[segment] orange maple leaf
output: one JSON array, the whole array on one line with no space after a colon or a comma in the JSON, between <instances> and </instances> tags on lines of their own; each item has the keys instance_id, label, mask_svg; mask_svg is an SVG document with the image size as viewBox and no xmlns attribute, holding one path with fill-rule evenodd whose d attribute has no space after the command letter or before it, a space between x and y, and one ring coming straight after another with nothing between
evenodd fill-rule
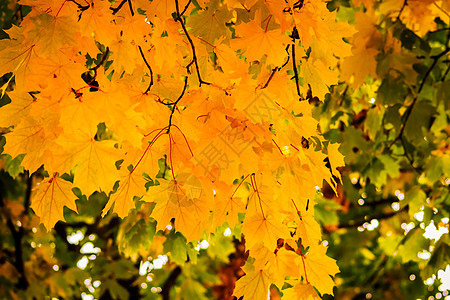
<instances>
[{"instance_id":1,"label":"orange maple leaf","mask_svg":"<svg viewBox=\"0 0 450 300\"><path fill-rule=\"evenodd\" d=\"M40 218L40 222L44 225L47 230L51 229L57 221L64 220L63 211L63 207L65 206L77 212L75 201L77 197L72 192L73 184L58 177L56 172L52 177L45 179L33 190L31 200L31 207Z\"/></svg>"}]
</instances>

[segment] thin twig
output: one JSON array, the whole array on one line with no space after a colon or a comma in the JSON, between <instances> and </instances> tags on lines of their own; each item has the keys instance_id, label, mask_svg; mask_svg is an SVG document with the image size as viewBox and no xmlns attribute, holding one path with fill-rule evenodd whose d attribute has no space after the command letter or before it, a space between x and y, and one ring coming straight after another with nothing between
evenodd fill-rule
<instances>
[{"instance_id":1,"label":"thin twig","mask_svg":"<svg viewBox=\"0 0 450 300\"><path fill-rule=\"evenodd\" d=\"M146 65L149 70L150 74L150 78L151 78L149 85L144 93L144 94L148 94L152 85L153 85L153 72L151 67L147 61L142 50L141 46L139 45L138 44L138 48L143 59Z\"/></svg>"},{"instance_id":2,"label":"thin twig","mask_svg":"<svg viewBox=\"0 0 450 300\"><path fill-rule=\"evenodd\" d=\"M292 61L293 65L294 75L296 85L297 93L301 100L302 97L300 92L299 79L298 71L297 69L295 55L295 44L292 44L291 49Z\"/></svg>"},{"instance_id":3,"label":"thin twig","mask_svg":"<svg viewBox=\"0 0 450 300\"><path fill-rule=\"evenodd\" d=\"M185 77L184 86L182 92L178 98L173 104L172 110L169 119L169 124L167 128L167 134L171 133L170 132L171 127L172 123L172 118L174 113L176 109L176 107L178 103L182 98L183 97L187 87L188 78L187 76Z\"/></svg>"},{"instance_id":4,"label":"thin twig","mask_svg":"<svg viewBox=\"0 0 450 300\"><path fill-rule=\"evenodd\" d=\"M191 0L189 0L182 12L181 11L180 15L183 16L185 12L186 12L188 8L191 3Z\"/></svg>"},{"instance_id":5,"label":"thin twig","mask_svg":"<svg viewBox=\"0 0 450 300\"><path fill-rule=\"evenodd\" d=\"M106 47L105 53L103 55L100 62L99 63L99 64L94 67L90 68L90 70L95 72L95 76L97 73L97 69L104 64L109 53L109 47Z\"/></svg>"},{"instance_id":6,"label":"thin twig","mask_svg":"<svg viewBox=\"0 0 450 300\"><path fill-rule=\"evenodd\" d=\"M162 295L162 299L165 300L169 300L170 298L170 291L175 284L176 282L176 280L182 272L182 270L180 266L177 266L177 267L173 269L168 277L162 286L160 294Z\"/></svg>"},{"instance_id":7,"label":"thin twig","mask_svg":"<svg viewBox=\"0 0 450 300\"><path fill-rule=\"evenodd\" d=\"M404 0L403 4L399 12L395 21L395 22L399 21L401 15L403 11L407 4L407 0Z\"/></svg>"},{"instance_id":8,"label":"thin twig","mask_svg":"<svg viewBox=\"0 0 450 300\"><path fill-rule=\"evenodd\" d=\"M130 11L132 16L134 16L134 11L132 5L131 0L128 0L128 3Z\"/></svg>"},{"instance_id":9,"label":"thin twig","mask_svg":"<svg viewBox=\"0 0 450 300\"><path fill-rule=\"evenodd\" d=\"M200 86L203 84L210 85L211 83L203 81L201 77L197 58L194 44L187 30L183 20L180 12L178 0L175 0L177 17L176 20L177 21L181 24L183 30L191 46L191 47L193 55L192 61L186 66L189 72L189 67L194 63L195 65Z\"/></svg>"},{"instance_id":10,"label":"thin twig","mask_svg":"<svg viewBox=\"0 0 450 300\"><path fill-rule=\"evenodd\" d=\"M401 125L400 130L398 134L394 140L391 143L388 148L392 147L398 140L400 140L404 132L407 123L414 107L417 102L418 98L418 96L422 90L429 76L436 65L439 59L449 52L450 51L450 47L447 47L446 49L439 54L431 57L432 59L433 57L433 62L432 64L425 74L418 89L417 94L414 98L412 102L408 107L406 111L402 117L403 121Z\"/></svg>"},{"instance_id":11,"label":"thin twig","mask_svg":"<svg viewBox=\"0 0 450 300\"><path fill-rule=\"evenodd\" d=\"M365 218L354 222L352 222L345 224L340 224L339 223L338 228L356 228L361 226L367 222L368 223L375 219L378 220L388 219L408 209L408 208L407 204L406 206L399 210L390 213L373 216L371 216L371 218L366 220Z\"/></svg>"},{"instance_id":12,"label":"thin twig","mask_svg":"<svg viewBox=\"0 0 450 300\"><path fill-rule=\"evenodd\" d=\"M122 2L115 8L110 7L112 8L109 8L113 11L113 15L115 15L123 6L127 0L122 0Z\"/></svg>"},{"instance_id":13,"label":"thin twig","mask_svg":"<svg viewBox=\"0 0 450 300\"><path fill-rule=\"evenodd\" d=\"M286 66L289 61L289 57L290 59L289 55L286 61L282 66L273 68L271 74L268 79L264 85L261 89L264 89L268 87L266 86L268 86L270 82L273 78L276 72L280 71L284 66Z\"/></svg>"},{"instance_id":14,"label":"thin twig","mask_svg":"<svg viewBox=\"0 0 450 300\"><path fill-rule=\"evenodd\" d=\"M404 137L401 137L400 140L404 151L404 155L413 169L419 174L421 173L421 169L414 167L413 162L414 164L414 159L409 156L406 146L405 142Z\"/></svg>"}]
</instances>

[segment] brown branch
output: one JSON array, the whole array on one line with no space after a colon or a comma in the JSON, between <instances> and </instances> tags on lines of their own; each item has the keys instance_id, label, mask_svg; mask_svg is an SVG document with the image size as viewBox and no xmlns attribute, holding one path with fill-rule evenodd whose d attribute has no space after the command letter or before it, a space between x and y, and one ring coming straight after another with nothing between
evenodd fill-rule
<instances>
[{"instance_id":1,"label":"brown branch","mask_svg":"<svg viewBox=\"0 0 450 300\"><path fill-rule=\"evenodd\" d=\"M24 234L24 229L20 224L17 229L9 216L7 216L7 226L10 231L13 238L14 244L14 260L13 264L20 275L20 276L16 285L18 289L25 290L30 285L26 277L24 267L22 241ZM26 178L26 188L24 200L24 210L21 215L24 215L28 213L29 206L32 186L31 176L28 176L28 171L25 172ZM4 207L3 197L0 197L0 207Z\"/></svg>"},{"instance_id":2,"label":"brown branch","mask_svg":"<svg viewBox=\"0 0 450 300\"><path fill-rule=\"evenodd\" d=\"M366 218L357 221L351 222L344 224L340 224L339 223L338 228L356 228L361 226L367 222L368 223L369 223L373 220L383 220L388 219L404 211L408 210L408 206L407 205L397 211L396 211L385 214L376 215L374 216L370 216L370 219L364 219Z\"/></svg>"},{"instance_id":3,"label":"brown branch","mask_svg":"<svg viewBox=\"0 0 450 300\"><path fill-rule=\"evenodd\" d=\"M292 61L294 73L294 78L295 80L297 93L301 101L302 97L300 92L299 79L298 70L297 70L295 54L295 41L298 36L298 32L295 26L294 26L292 34L293 44L291 45L291 49Z\"/></svg>"},{"instance_id":4,"label":"brown branch","mask_svg":"<svg viewBox=\"0 0 450 300\"><path fill-rule=\"evenodd\" d=\"M130 11L132 16L134 16L134 11L132 5L131 0L128 0L128 3Z\"/></svg>"},{"instance_id":5,"label":"brown branch","mask_svg":"<svg viewBox=\"0 0 450 300\"><path fill-rule=\"evenodd\" d=\"M142 50L141 46L139 45L138 44L138 48L143 59L146 65L150 72L150 77L151 79L149 85L144 93L144 94L148 94L152 85L153 85L153 72L151 67L147 61Z\"/></svg>"},{"instance_id":6,"label":"brown branch","mask_svg":"<svg viewBox=\"0 0 450 300\"><path fill-rule=\"evenodd\" d=\"M442 82L446 80L445 79L448 74L450 70L450 65L449 65L444 73L443 77L441 79Z\"/></svg>"},{"instance_id":7,"label":"brown branch","mask_svg":"<svg viewBox=\"0 0 450 300\"><path fill-rule=\"evenodd\" d=\"M264 85L261 89L266 89L270 82L273 78L276 72L280 71L282 68L288 64L290 57L289 55L288 58L284 64L282 66L273 68L271 74L268 79ZM287 45L286 52L289 47Z\"/></svg>"},{"instance_id":8,"label":"brown branch","mask_svg":"<svg viewBox=\"0 0 450 300\"><path fill-rule=\"evenodd\" d=\"M77 2L78 1L72 0L68 0L71 2L77 5L80 12L82 12L88 9L89 7L90 9L90 4L84 6Z\"/></svg>"},{"instance_id":9,"label":"brown branch","mask_svg":"<svg viewBox=\"0 0 450 300\"><path fill-rule=\"evenodd\" d=\"M23 227L21 226L16 230L14 225L10 218L7 219L7 225L13 237L15 250L14 253L15 260L14 265L20 276L17 284L17 288L25 290L29 284L27 279L25 275L24 266L23 254L22 245L23 231Z\"/></svg>"},{"instance_id":10,"label":"brown branch","mask_svg":"<svg viewBox=\"0 0 450 300\"><path fill-rule=\"evenodd\" d=\"M162 299L165 300L170 300L170 291L175 284L177 279L180 275L182 272L182 270L180 266L177 266L177 267L173 269L168 277L162 286L160 294L162 295Z\"/></svg>"},{"instance_id":11,"label":"brown branch","mask_svg":"<svg viewBox=\"0 0 450 300\"><path fill-rule=\"evenodd\" d=\"M187 30L183 20L180 12L178 0L175 0L177 17L176 20L177 21L181 24L183 30L190 44L192 50L193 56L192 60L186 67L189 73L189 68L194 62L200 86L203 84L210 85L211 83L202 80L199 69L198 60L196 54L195 47L191 38ZM187 9L187 8L188 7L184 8Z\"/></svg>"},{"instance_id":12,"label":"brown branch","mask_svg":"<svg viewBox=\"0 0 450 300\"><path fill-rule=\"evenodd\" d=\"M401 15L403 11L407 4L407 0L404 0L402 7L401 7L396 19L395 22L399 21Z\"/></svg>"},{"instance_id":13,"label":"brown branch","mask_svg":"<svg viewBox=\"0 0 450 300\"><path fill-rule=\"evenodd\" d=\"M102 57L100 62L99 63L99 64L94 67L90 68L90 70L95 72L95 73L94 80L97 73L97 69L104 64L106 60L108 55L109 55L109 47L106 47L106 49Z\"/></svg>"},{"instance_id":14,"label":"brown branch","mask_svg":"<svg viewBox=\"0 0 450 300\"><path fill-rule=\"evenodd\" d=\"M417 102L418 98L418 96L422 90L429 76L436 65L439 59L445 55L450 51L450 47L447 47L446 49L439 54L431 57L433 59L433 63L432 64L425 74L418 89L417 94L414 98L412 102L408 107L406 111L402 117L403 121L401 125L400 130L398 134L394 140L391 143L388 148L392 147L397 141L401 139L405 129L407 123L414 107Z\"/></svg>"},{"instance_id":15,"label":"brown branch","mask_svg":"<svg viewBox=\"0 0 450 300\"><path fill-rule=\"evenodd\" d=\"M189 0L182 12L181 11L180 15L183 16L185 12L186 12L188 8L191 3L191 0Z\"/></svg>"},{"instance_id":16,"label":"brown branch","mask_svg":"<svg viewBox=\"0 0 450 300\"><path fill-rule=\"evenodd\" d=\"M112 8L109 8L113 11L113 15L115 15L123 6L127 0L122 0L122 2L115 8L110 7Z\"/></svg>"},{"instance_id":17,"label":"brown branch","mask_svg":"<svg viewBox=\"0 0 450 300\"><path fill-rule=\"evenodd\" d=\"M187 87L188 78L187 76L185 77L184 86L182 92L178 98L173 104L172 110L169 119L169 124L167 130L167 134L171 133L170 132L171 127L172 123L172 118L174 113L176 109L176 107L178 103L182 98L183 97Z\"/></svg>"},{"instance_id":18,"label":"brown branch","mask_svg":"<svg viewBox=\"0 0 450 300\"><path fill-rule=\"evenodd\" d=\"M26 189L24 199L24 210L22 214L24 216L28 214L28 212L30 205L31 201L32 183L32 177L34 173L30 175L28 170L25 170L24 175L25 173L26 183Z\"/></svg>"},{"instance_id":19,"label":"brown branch","mask_svg":"<svg viewBox=\"0 0 450 300\"><path fill-rule=\"evenodd\" d=\"M400 139L404 152L404 155L413 169L419 174L421 174L421 168L418 168L414 167L413 162L414 164L414 159L411 157L410 157L406 148L405 140L403 136Z\"/></svg>"}]
</instances>

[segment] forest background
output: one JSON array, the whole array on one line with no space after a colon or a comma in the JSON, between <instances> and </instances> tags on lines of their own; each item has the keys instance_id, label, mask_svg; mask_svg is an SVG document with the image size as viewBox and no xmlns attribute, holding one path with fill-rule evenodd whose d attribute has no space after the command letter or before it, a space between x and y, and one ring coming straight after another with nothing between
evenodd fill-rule
<instances>
[{"instance_id":1,"label":"forest background","mask_svg":"<svg viewBox=\"0 0 450 300\"><path fill-rule=\"evenodd\" d=\"M0 120L1 133L0 210L0 299L232 299L232 295L246 299L266 298L268 288L270 299L450 299L449 195L450 175L449 125L450 111L450 2L445 0L221 1L37 1L1 1L0 70L1 81ZM239 148L239 162L248 164L231 169L208 168L208 178L221 177L232 181L228 184L208 186L217 201L221 191L233 190L232 205L208 210L201 206L183 225L177 221L194 208L187 198L180 209L166 215L158 209L170 209L175 192L163 203L160 189L184 190L207 185L175 170L198 170L203 164L189 165L190 155L199 158L208 145L199 143L208 134L200 132L193 118L226 137L228 144L233 144L223 130L228 127L265 138L248 142L249 134L242 137L254 152ZM81 145L85 134L98 149L100 158L83 173L85 157L62 147ZM168 135L166 144L152 150L151 171L136 179L132 174L154 144ZM250 222L267 222L269 210L278 210L284 221L262 235ZM69 97L78 104L96 99L91 106L60 105L57 116L47 113ZM125 192L136 180L145 185L142 194ZM140 145L142 134L128 124L147 130L141 152L126 143ZM88 172L109 159L117 162L102 172ZM282 194L298 193L298 199L283 205ZM48 189L63 186L65 191L48 199ZM269 153L280 157L260 160L257 166L249 164ZM196 100L201 99L232 99L213 104ZM124 147L124 159L109 150ZM152 122L159 123L160 131L152 136ZM303 162L302 168L292 167L293 157ZM268 182L264 176L269 172L280 181ZM74 159L55 159L68 152ZM286 168L297 178L285 179ZM270 118L265 132L256 124L267 122ZM234 198L235 192L246 203L246 207ZM58 213L47 208L55 203ZM153 103L142 105L151 96ZM138 35L151 30L151 36ZM66 201L67 192L74 198Z\"/></svg>"}]
</instances>

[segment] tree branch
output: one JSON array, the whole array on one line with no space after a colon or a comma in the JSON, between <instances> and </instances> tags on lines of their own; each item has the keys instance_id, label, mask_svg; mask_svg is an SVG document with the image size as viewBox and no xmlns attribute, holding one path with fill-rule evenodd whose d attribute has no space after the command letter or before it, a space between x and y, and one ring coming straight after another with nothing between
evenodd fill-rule
<instances>
[{"instance_id":1,"label":"tree branch","mask_svg":"<svg viewBox=\"0 0 450 300\"><path fill-rule=\"evenodd\" d=\"M175 285L176 281L176 280L180 275L182 272L182 270L180 266L178 266L172 270L169 276L166 280L162 286L162 289L160 293L162 295L162 299L165 300L170 300L170 292L171 288Z\"/></svg>"},{"instance_id":2,"label":"tree branch","mask_svg":"<svg viewBox=\"0 0 450 300\"><path fill-rule=\"evenodd\" d=\"M403 11L407 4L407 0L404 0L402 7L401 7L399 12L395 21L396 22L400 20L400 17Z\"/></svg>"},{"instance_id":3,"label":"tree branch","mask_svg":"<svg viewBox=\"0 0 450 300\"><path fill-rule=\"evenodd\" d=\"M191 4L191 0L189 0L182 12L180 14L181 16L184 15L184 14L187 10L190 4Z\"/></svg>"},{"instance_id":4,"label":"tree branch","mask_svg":"<svg viewBox=\"0 0 450 300\"><path fill-rule=\"evenodd\" d=\"M367 222L368 223L375 219L380 220L388 219L408 209L408 208L407 204L406 206L396 211L390 213L377 215L373 216L370 216L370 219L363 219L352 222L351 222L344 224L340 224L339 223L338 228L356 228L361 226Z\"/></svg>"},{"instance_id":5,"label":"tree branch","mask_svg":"<svg viewBox=\"0 0 450 300\"><path fill-rule=\"evenodd\" d=\"M407 123L414 107L417 102L418 98L418 96L422 90L429 76L436 65L439 59L445 55L450 51L450 47L447 46L446 49L439 54L431 57L432 59L433 57L433 62L432 64L425 74L419 86L417 93L412 102L408 107L406 111L402 117L403 121L401 125L400 130L398 134L394 140L391 143L388 148L392 147L398 140L400 140L404 132Z\"/></svg>"},{"instance_id":6,"label":"tree branch","mask_svg":"<svg viewBox=\"0 0 450 300\"><path fill-rule=\"evenodd\" d=\"M130 11L132 16L134 16L134 11L132 5L131 0L128 0L128 3Z\"/></svg>"},{"instance_id":7,"label":"tree branch","mask_svg":"<svg viewBox=\"0 0 450 300\"><path fill-rule=\"evenodd\" d=\"M110 7L112 8L109 8L113 11L113 15L117 14L117 13L127 1L128 0L122 0L122 2L115 8Z\"/></svg>"},{"instance_id":8,"label":"tree branch","mask_svg":"<svg viewBox=\"0 0 450 300\"><path fill-rule=\"evenodd\" d=\"M280 70L288 64L290 57L291 56L288 56L287 60L286 61L282 66L273 68L271 74L266 82L261 89L263 89L267 88L267 87L274 76L276 72L280 71ZM287 45L286 52L288 52L289 45L288 47ZM289 52L288 54L289 55Z\"/></svg>"},{"instance_id":9,"label":"tree branch","mask_svg":"<svg viewBox=\"0 0 450 300\"><path fill-rule=\"evenodd\" d=\"M153 72L151 67L147 61L142 50L141 46L139 45L138 44L138 48L143 59L146 65L150 72L150 81L149 85L144 93L144 94L148 94L152 85L153 85Z\"/></svg>"},{"instance_id":10,"label":"tree branch","mask_svg":"<svg viewBox=\"0 0 450 300\"><path fill-rule=\"evenodd\" d=\"M298 80L298 75L297 66L295 62L295 37L294 39L294 45L293 43L291 49L292 61L292 67L294 70L295 86L296 84L297 89L297 93L301 100L302 98L302 96L300 92L300 86ZM294 30L297 31L297 30L294 26Z\"/></svg>"},{"instance_id":11,"label":"tree branch","mask_svg":"<svg viewBox=\"0 0 450 300\"><path fill-rule=\"evenodd\" d=\"M17 288L24 290L30 285L26 277L24 267L23 253L22 242L24 231L23 226L19 224L17 230L10 216L6 216L7 222L7 226L10 231L14 241L14 265L20 276L17 283ZM26 215L28 212L32 187L32 179L29 175L28 171L25 172L26 180L26 189L24 199L24 210L21 215ZM0 197L0 207L4 207L3 198Z\"/></svg>"},{"instance_id":12,"label":"tree branch","mask_svg":"<svg viewBox=\"0 0 450 300\"><path fill-rule=\"evenodd\" d=\"M91 71L94 71L95 75L94 78L95 80L95 76L96 78L98 68L103 65L106 60L108 55L109 55L109 47L106 47L106 49L102 57L100 62L99 63L99 64L94 67L90 68Z\"/></svg>"},{"instance_id":13,"label":"tree branch","mask_svg":"<svg viewBox=\"0 0 450 300\"><path fill-rule=\"evenodd\" d=\"M188 73L190 73L189 71L189 67L194 63L195 65L200 86L203 84L210 85L211 83L203 81L200 74L197 56L196 55L195 47L191 38L187 30L183 20L182 18L182 14L180 12L178 0L175 0L177 17L176 20L177 21L181 24L183 30L190 44L192 50L193 56L192 61L185 67L188 69ZM185 11L187 8L186 6Z\"/></svg>"},{"instance_id":14,"label":"tree branch","mask_svg":"<svg viewBox=\"0 0 450 300\"><path fill-rule=\"evenodd\" d=\"M178 98L173 104L172 110L169 119L169 124L167 130L167 134L169 134L172 123L172 118L174 113L176 109L176 107L178 103L182 98L183 97L186 90L187 86L188 77L187 76L185 77L184 86L182 92Z\"/></svg>"}]
</instances>

